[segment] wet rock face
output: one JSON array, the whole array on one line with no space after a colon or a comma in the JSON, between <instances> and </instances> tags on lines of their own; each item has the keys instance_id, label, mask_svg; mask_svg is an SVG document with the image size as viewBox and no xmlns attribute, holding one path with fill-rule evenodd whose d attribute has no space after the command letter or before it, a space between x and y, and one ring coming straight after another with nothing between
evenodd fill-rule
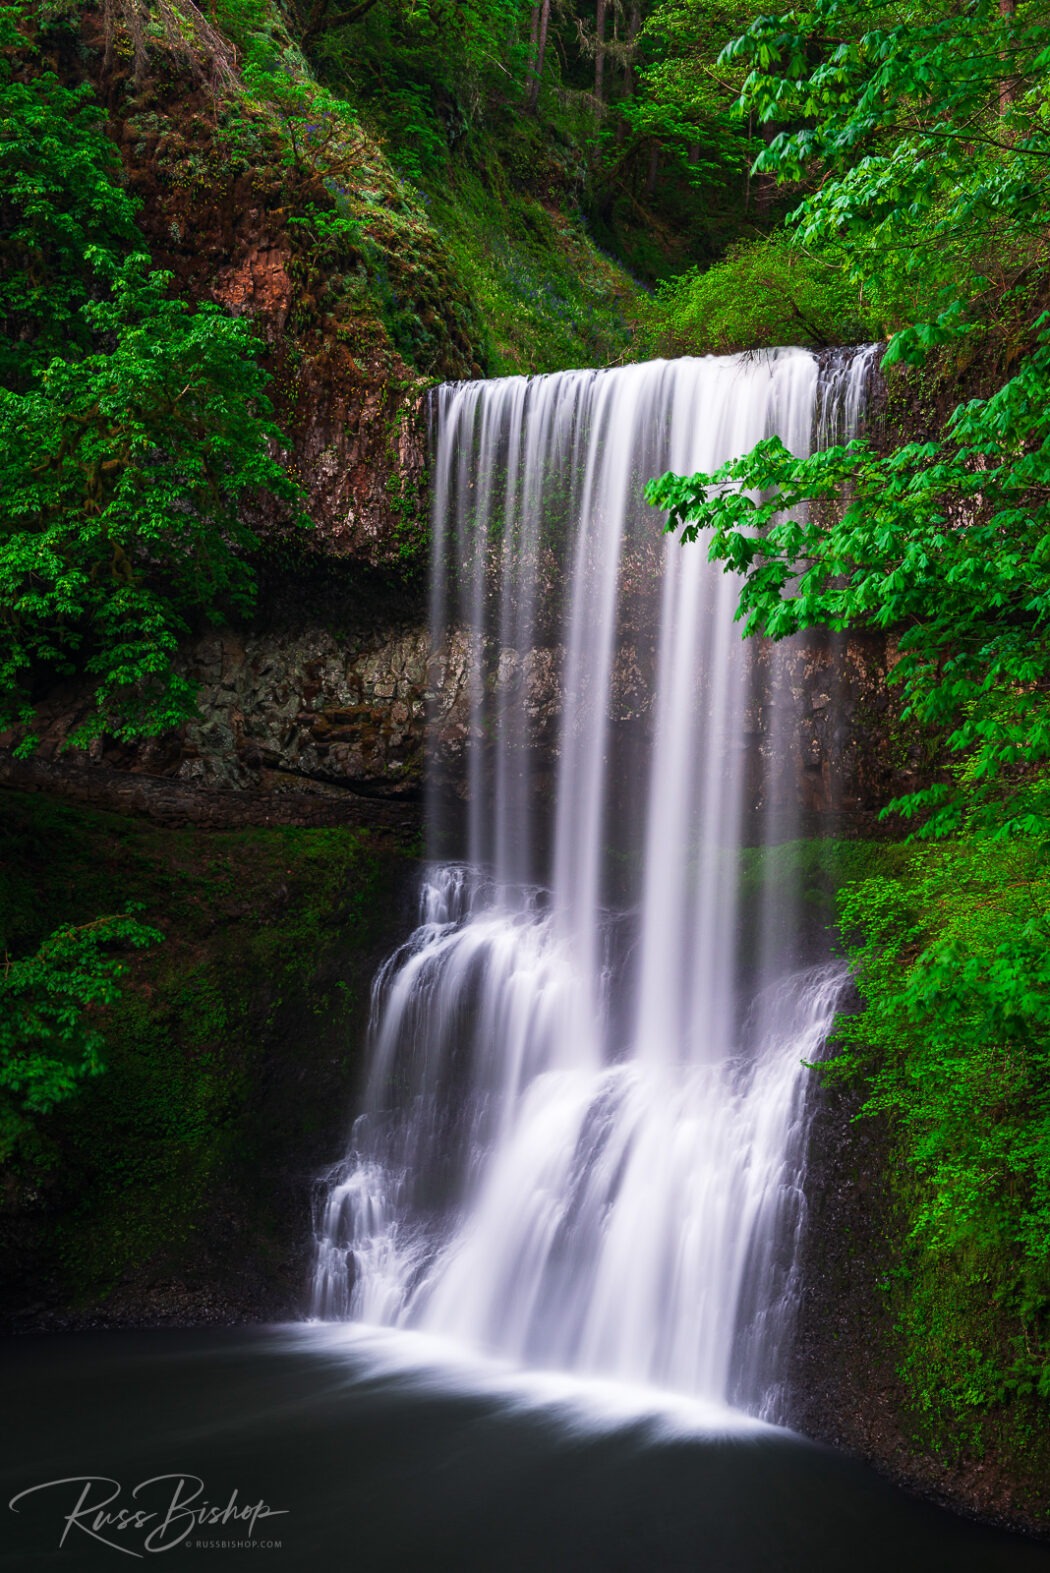
<instances>
[{"instance_id":1,"label":"wet rock face","mask_svg":"<svg viewBox=\"0 0 1050 1573\"><path fill-rule=\"evenodd\" d=\"M188 671L201 682L202 721L186 728L176 773L180 779L235 789L254 785L253 777L265 770L327 782L378 797L418 797L422 775L427 644L426 632L419 628L390 633L379 644L361 649L337 639L328 629L311 629L299 634L215 635L200 642L193 650Z\"/></svg>"},{"instance_id":2,"label":"wet rock face","mask_svg":"<svg viewBox=\"0 0 1050 1573\"><path fill-rule=\"evenodd\" d=\"M211 302L248 321L259 340L276 422L287 439L282 456L303 490L303 508L315 527L301 549L374 569L399 570L427 532L425 391L435 381L483 375L475 347L482 337L481 323L444 243L422 206L404 190L379 143L361 127L327 143L323 161L293 158L273 119L239 93L237 56L199 13L166 32L142 27L141 5L80 6L80 36L65 33L59 68L73 81L90 80L103 106L154 266L172 273L175 293L190 303ZM312 214L331 213L333 184L367 228L369 252L349 244L330 252L308 220ZM297 532L282 507L263 504L249 521L267 541Z\"/></svg>"},{"instance_id":3,"label":"wet rock face","mask_svg":"<svg viewBox=\"0 0 1050 1573\"><path fill-rule=\"evenodd\" d=\"M293 296L290 253L282 247L256 244L248 247L245 254L219 271L212 289L213 298L235 315L247 313L263 319L268 337L275 340L284 332Z\"/></svg>"},{"instance_id":4,"label":"wet rock face","mask_svg":"<svg viewBox=\"0 0 1050 1573\"><path fill-rule=\"evenodd\" d=\"M159 817L182 819L231 824L275 819L309 823L362 818L387 822L380 805L402 804L407 812L397 823L417 822L422 779L426 721L427 633L418 624L369 626L353 634L337 634L327 625L208 633L186 649L183 668L199 685L199 718L178 731L136 746L98 738L86 752L63 747L85 711L84 697L69 689L54 693L38 712L40 742L30 763L6 762L2 777L16 784L51 784L82 799L95 785L97 801L150 810L152 793ZM376 811L345 802L348 796L374 803ZM250 798L259 798L260 813L244 812ZM305 816L298 799L310 799Z\"/></svg>"},{"instance_id":5,"label":"wet rock face","mask_svg":"<svg viewBox=\"0 0 1050 1573\"><path fill-rule=\"evenodd\" d=\"M899 1329L894 1284L899 1284L911 1219L890 1176L896 1163L893 1131L882 1116L858 1118L864 1095L854 1089L814 1085L806 1185L806 1218L800 1266L801 1300L788 1369L788 1424L813 1439L864 1458L896 1483L960 1512L1047 1539L1045 1479L1032 1478L1039 1460L1019 1456L1009 1429L989 1430L980 1449L960 1438L956 1447L929 1446L930 1417L914 1410L901 1370L906 1353Z\"/></svg>"},{"instance_id":6,"label":"wet rock face","mask_svg":"<svg viewBox=\"0 0 1050 1573\"><path fill-rule=\"evenodd\" d=\"M478 636L458 627L434 649L421 610L411 619L342 617L323 607L313 622L307 597L296 610L253 629L209 632L186 649L183 668L200 686L200 719L165 737L132 747L100 738L87 753L62 748L84 711L81 695L58 691L40 709L40 740L32 770L66 780L79 770L85 790L93 777L104 801L119 776L138 780L137 802L155 786L159 804L179 790L193 819L193 791L201 793L200 814L212 817L219 797L227 801L229 822L244 822L246 801L254 794L267 798L267 817L301 819L296 799L311 795L314 811L325 797L329 818L368 816L363 804L402 804L418 822L425 778L439 795L462 802L469 796L468 758L477 749L482 784L489 773L493 739L472 705L476 684L522 708L527 722L520 745L529 754L534 791L552 792L559 753L564 652L557 643L520 652L483 645ZM775 647L755 642L745 729L748 746L747 809L813 817L870 816L891 795L912 788L929 775L931 760L921 738L903 729L887 677L894 653L883 637L814 635ZM621 644L614 663L610 713L610 747L644 748L652 725L653 640L632 629ZM17 765L5 767L5 779L18 780L28 772ZM348 809L346 794L362 801Z\"/></svg>"},{"instance_id":7,"label":"wet rock face","mask_svg":"<svg viewBox=\"0 0 1050 1573\"><path fill-rule=\"evenodd\" d=\"M311 364L300 373L301 401L295 427L297 472L307 491L307 510L316 525L315 541L324 555L348 559L371 568L398 568L404 553L425 538L428 514L425 394L421 384L403 389L383 382L342 390L325 380L324 367Z\"/></svg>"},{"instance_id":8,"label":"wet rock face","mask_svg":"<svg viewBox=\"0 0 1050 1573\"><path fill-rule=\"evenodd\" d=\"M818 633L778 645L753 640L750 690L743 730L748 744L747 809L796 812L817 817L873 813L891 796L914 788L930 775L933 752L920 735L902 726L895 694L887 682L895 651L882 634L839 636ZM427 696L430 719L428 770L437 791L463 799L468 792L467 761L470 748L481 750L483 780L492 740L472 716L472 681L522 700L528 724L528 748L543 760L539 779L553 780L559 748L564 650L555 645L519 652L482 648L477 637L456 629L429 661ZM619 736L644 740L651 731L656 653L651 631L647 638L634 629L617 650L613 666L610 710L611 748Z\"/></svg>"},{"instance_id":9,"label":"wet rock face","mask_svg":"<svg viewBox=\"0 0 1050 1573\"><path fill-rule=\"evenodd\" d=\"M816 816L875 811L894 795L913 790L929 779L936 764L936 742L901 722L899 697L889 680L896 656L895 643L881 633L838 634L819 629L776 646L765 640L756 645L748 717L764 772L754 807L777 810L794 806Z\"/></svg>"}]
</instances>

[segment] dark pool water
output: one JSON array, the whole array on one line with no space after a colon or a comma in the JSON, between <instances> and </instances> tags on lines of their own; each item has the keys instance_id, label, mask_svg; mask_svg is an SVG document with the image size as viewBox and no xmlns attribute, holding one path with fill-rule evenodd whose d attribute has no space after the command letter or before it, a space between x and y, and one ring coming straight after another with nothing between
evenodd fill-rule
<instances>
[{"instance_id":1,"label":"dark pool water","mask_svg":"<svg viewBox=\"0 0 1050 1573\"><path fill-rule=\"evenodd\" d=\"M777 1430L736 1429L724 1418L638 1394L448 1362L410 1340L310 1327L85 1334L14 1339L3 1344L2 1567L115 1568L141 1562L216 1572L229 1566L379 1573L791 1573L1011 1573L1050 1568L1050 1548L971 1524L901 1493L856 1462ZM105 1512L151 1515L124 1528L102 1524L104 1544L91 1539L91 1509L111 1493ZM201 1527L191 1516L206 1502L226 1521Z\"/></svg>"}]
</instances>

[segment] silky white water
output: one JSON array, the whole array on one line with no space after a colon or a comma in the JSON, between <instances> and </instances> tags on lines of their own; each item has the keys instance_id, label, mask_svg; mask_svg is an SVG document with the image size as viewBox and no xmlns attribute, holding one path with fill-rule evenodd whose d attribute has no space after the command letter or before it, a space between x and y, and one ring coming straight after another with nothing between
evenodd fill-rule
<instances>
[{"instance_id":1,"label":"silky white water","mask_svg":"<svg viewBox=\"0 0 1050 1573\"><path fill-rule=\"evenodd\" d=\"M435 706L434 758L465 740L465 778L457 795L435 769L427 814L432 853L417 930L381 971L374 988L368 1084L348 1155L329 1178L318 1237L314 1309L319 1316L414 1328L528 1365L653 1384L771 1419L784 1418L784 1365L798 1297L798 1248L803 1224L807 1062L820 1055L842 985L842 968L807 951L797 908L750 847L791 834L797 744L774 649L759 668L733 620L738 586L695 545L682 548L641 499L645 479L666 470L710 470L774 432L797 454L856 430L871 353L842 357L825 375L809 352L789 351L447 386L434 394L434 546L431 617L437 682L450 683L457 640L469 722L454 737L447 707Z\"/></svg>"}]
</instances>

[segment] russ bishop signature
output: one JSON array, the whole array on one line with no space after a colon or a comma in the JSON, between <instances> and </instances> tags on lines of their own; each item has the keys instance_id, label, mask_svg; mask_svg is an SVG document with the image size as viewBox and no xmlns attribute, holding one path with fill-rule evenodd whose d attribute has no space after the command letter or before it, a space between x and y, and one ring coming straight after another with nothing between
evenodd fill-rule
<instances>
[{"instance_id":1,"label":"russ bishop signature","mask_svg":"<svg viewBox=\"0 0 1050 1573\"><path fill-rule=\"evenodd\" d=\"M121 1503L124 1487L110 1477L82 1476L65 1478L35 1485L17 1494L8 1504L10 1509L19 1513L19 1505L39 1493L62 1491L62 1504L72 1504L63 1516L59 1547L77 1533L132 1556L163 1552L183 1544L191 1534L203 1527L236 1525L250 1540L259 1521L286 1514L289 1510L271 1508L261 1500L242 1504L235 1488L224 1505L213 1504L203 1498L204 1482L197 1476L175 1473L155 1476L136 1485L130 1492L130 1502Z\"/></svg>"}]
</instances>

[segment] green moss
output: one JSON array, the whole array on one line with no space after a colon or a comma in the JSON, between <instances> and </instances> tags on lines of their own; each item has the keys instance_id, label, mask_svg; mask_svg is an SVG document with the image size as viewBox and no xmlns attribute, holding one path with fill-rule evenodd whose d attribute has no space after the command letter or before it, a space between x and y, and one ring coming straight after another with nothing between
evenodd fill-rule
<instances>
[{"instance_id":1,"label":"green moss","mask_svg":"<svg viewBox=\"0 0 1050 1573\"><path fill-rule=\"evenodd\" d=\"M582 366L612 364L629 356L638 308L639 292L621 268L597 249L577 218L508 181L498 160L492 159L483 173L462 164L436 188L428 209L459 275L466 280L486 326L486 360L490 375L553 371Z\"/></svg>"},{"instance_id":2,"label":"green moss","mask_svg":"<svg viewBox=\"0 0 1050 1573\"><path fill-rule=\"evenodd\" d=\"M763 891L773 903L787 907L799 901L822 921L833 944L837 945L836 920L838 891L845 885L877 873L906 868L910 857L908 846L890 839L847 839L828 836L803 838L772 845L745 848L741 853L741 892L745 902Z\"/></svg>"},{"instance_id":3,"label":"green moss","mask_svg":"<svg viewBox=\"0 0 1050 1573\"><path fill-rule=\"evenodd\" d=\"M50 928L132 899L140 902L167 942L133 959L123 999L104 1016L105 1072L44 1122L7 1176L16 1215L31 1196L46 1230L47 1246L33 1236L50 1298L64 1306L97 1307L115 1292L171 1277L193 1285L221 1280L224 1255L231 1272L292 1252L307 1236L306 1214L288 1221L288 1172L336 1157L358 1065L370 977L377 954L389 944L390 896L408 867L404 855L358 830L277 828L217 833L171 830L5 791L0 794L0 918L11 954L30 949ZM24 1229L8 1208L9 1243L25 1245Z\"/></svg>"},{"instance_id":4,"label":"green moss","mask_svg":"<svg viewBox=\"0 0 1050 1573\"><path fill-rule=\"evenodd\" d=\"M386 490L394 517L394 527L397 544L399 568L406 579L418 582L425 573L429 562L430 540L429 495L426 474L405 475L399 461L400 438L406 422L418 418L409 403L400 402L387 432L387 461L388 475Z\"/></svg>"},{"instance_id":5,"label":"green moss","mask_svg":"<svg viewBox=\"0 0 1050 1573\"><path fill-rule=\"evenodd\" d=\"M803 922L851 955L867 1011L841 1017L842 1041L833 1043L828 1095L846 1097L857 1110L850 1183L875 1211L863 1220L860 1270L884 1301L880 1309L863 1300L864 1322L853 1321L841 1362L852 1372L869 1359L898 1377L895 1417L916 1458L937 1457L949 1473L980 1460L1011 1481L1015 1506L1033 1522L1050 1525L1044 1482L1050 1475L1047 1362L1050 1299L1046 1270L1046 1077L1038 946L1028 958L1013 954L1045 905L1048 884L1043 850L1036 845L963 839L929 848L916 842L827 839L748 849L742 854L744 901L771 891L775 910L801 894ZM814 1249L832 1320L854 1305L843 1265L856 1250L839 1218L836 1239ZM921 986L932 957L944 963L929 994ZM1006 992L1007 1009L996 1009L999 988ZM851 1345L860 1338L869 1345L861 1357ZM1020 994L1010 984L1015 974L1025 981Z\"/></svg>"}]
</instances>

